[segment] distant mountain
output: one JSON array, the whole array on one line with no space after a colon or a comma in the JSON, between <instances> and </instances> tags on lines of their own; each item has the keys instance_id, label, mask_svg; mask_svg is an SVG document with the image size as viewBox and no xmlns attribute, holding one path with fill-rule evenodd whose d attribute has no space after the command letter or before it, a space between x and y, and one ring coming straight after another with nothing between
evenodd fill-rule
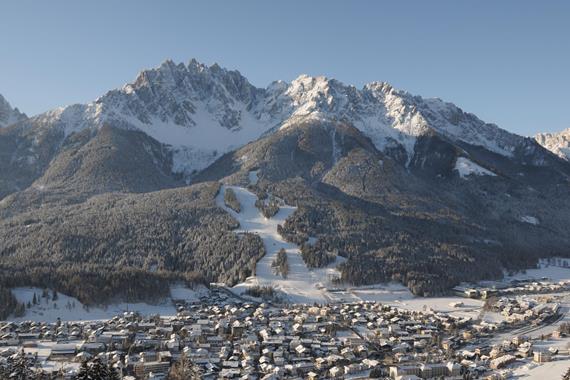
<instances>
[{"instance_id":1,"label":"distant mountain","mask_svg":"<svg viewBox=\"0 0 570 380\"><path fill-rule=\"evenodd\" d=\"M538 134L534 137L538 143L554 153L560 157L566 160L570 160L570 128L563 131L556 133L544 133Z\"/></svg>"},{"instance_id":2,"label":"distant mountain","mask_svg":"<svg viewBox=\"0 0 570 380\"><path fill-rule=\"evenodd\" d=\"M19 108L12 108L6 99L0 94L0 128L13 124L26 119L28 117L17 109Z\"/></svg>"},{"instance_id":3,"label":"distant mountain","mask_svg":"<svg viewBox=\"0 0 570 380\"><path fill-rule=\"evenodd\" d=\"M239 72L191 61L186 65L166 61L159 68L142 71L133 83L107 93L93 102L56 109L0 129L0 271L8 282L63 288L87 303L103 298L95 293L103 283L107 292L141 296L136 290L125 290L125 284L146 281L146 290L166 280L201 276L207 281L240 282L254 272L255 262L266 251L257 235L233 233L239 224L214 203L220 183L247 186L261 197L274 195L299 208L279 230L284 237L300 245L313 264L325 263L332 254L345 257L341 270L343 279L356 285L399 280L419 295L442 293L461 281L500 277L503 270L531 267L540 256L566 255L570 240L570 164L535 141L506 131L444 101L415 96L378 81L358 89L330 78L301 76L290 83L277 81L264 88L253 87ZM257 171L259 182L250 184L251 171Z\"/></svg>"}]
</instances>

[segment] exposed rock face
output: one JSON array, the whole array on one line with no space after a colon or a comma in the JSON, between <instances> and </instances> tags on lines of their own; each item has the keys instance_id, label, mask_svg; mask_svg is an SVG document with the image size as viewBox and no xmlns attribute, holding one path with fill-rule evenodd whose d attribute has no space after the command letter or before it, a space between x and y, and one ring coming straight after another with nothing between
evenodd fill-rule
<instances>
[{"instance_id":1,"label":"exposed rock face","mask_svg":"<svg viewBox=\"0 0 570 380\"><path fill-rule=\"evenodd\" d=\"M173 154L173 170L187 176L206 167L226 152L236 149L270 131L298 123L304 120L341 121L354 126L366 134L379 150L393 154L409 164L413 156L416 140L422 136L437 134L455 142L481 146L490 151L510 157L524 139L485 122L451 104L437 99L425 99L395 89L387 83L373 82L359 89L328 78L302 75L290 83L277 81L264 88L255 88L239 72L226 70L217 65L207 66L192 59L188 65L166 61L159 68L142 71L134 82L109 92L90 104L70 106L45 113L34 118L32 124L59 129L65 136L86 128L100 128L106 124L125 129L137 129L169 146Z\"/></svg>"},{"instance_id":2,"label":"exposed rock face","mask_svg":"<svg viewBox=\"0 0 570 380\"><path fill-rule=\"evenodd\" d=\"M5 127L9 125L14 124L27 118L27 116L19 111L18 108L13 108L4 97L0 93L0 128Z\"/></svg>"}]
</instances>

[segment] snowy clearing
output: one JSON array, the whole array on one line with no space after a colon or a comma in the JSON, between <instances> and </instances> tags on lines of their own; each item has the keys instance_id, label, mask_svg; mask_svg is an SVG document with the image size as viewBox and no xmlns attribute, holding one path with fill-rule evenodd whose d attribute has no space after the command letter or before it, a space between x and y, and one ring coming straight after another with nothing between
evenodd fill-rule
<instances>
[{"instance_id":1,"label":"snowy clearing","mask_svg":"<svg viewBox=\"0 0 570 380\"><path fill-rule=\"evenodd\" d=\"M524 273L520 272L515 274L511 276L505 276L504 281L508 282L514 280L526 280L539 279L546 278L552 281L559 281L570 280L570 267L565 267L550 265L544 263L540 263L539 268L531 269L527 269Z\"/></svg>"},{"instance_id":2,"label":"snowy clearing","mask_svg":"<svg viewBox=\"0 0 570 380\"><path fill-rule=\"evenodd\" d=\"M528 223L534 225L538 225L539 223L539 222L538 218L531 216L525 215L527 216L523 216L519 219L523 222Z\"/></svg>"},{"instance_id":3,"label":"snowy clearing","mask_svg":"<svg viewBox=\"0 0 570 380\"><path fill-rule=\"evenodd\" d=\"M413 311L430 311L449 314L461 318L471 318L475 319L479 317L484 301L453 296L428 298L414 296L407 288L399 284L386 284L352 289L352 293L360 300L367 301L379 302L402 309Z\"/></svg>"},{"instance_id":4,"label":"snowy clearing","mask_svg":"<svg viewBox=\"0 0 570 380\"><path fill-rule=\"evenodd\" d=\"M492 176L496 176L496 174L484 168L470 160L464 157L458 157L454 169L458 171L460 177L464 179L471 175L478 175L480 176L485 175Z\"/></svg>"},{"instance_id":5,"label":"snowy clearing","mask_svg":"<svg viewBox=\"0 0 570 380\"><path fill-rule=\"evenodd\" d=\"M16 288L12 291L18 302L26 304L30 303L30 308L26 307L26 314L21 318L12 317L8 320L16 322L22 321L55 322L58 318L63 321L79 321L108 319L128 311L136 311L143 315L151 315L172 316L176 315L176 309L172 300L184 300L190 302L199 300L199 296L208 295L208 288L199 285L196 289L190 289L184 286L179 285L171 287L171 297L155 305L144 303L122 303L112 304L102 307L87 307L75 298L59 293L56 300L53 300L53 292L48 290L48 297L42 297L43 290L39 288L27 287ZM37 303L33 304L34 293L36 297Z\"/></svg>"},{"instance_id":6,"label":"snowy clearing","mask_svg":"<svg viewBox=\"0 0 570 380\"><path fill-rule=\"evenodd\" d=\"M531 363L522 366L515 369L512 374L511 379L540 380L550 380L561 379L566 370L570 367L570 359L563 360L558 360L541 364Z\"/></svg>"}]
</instances>

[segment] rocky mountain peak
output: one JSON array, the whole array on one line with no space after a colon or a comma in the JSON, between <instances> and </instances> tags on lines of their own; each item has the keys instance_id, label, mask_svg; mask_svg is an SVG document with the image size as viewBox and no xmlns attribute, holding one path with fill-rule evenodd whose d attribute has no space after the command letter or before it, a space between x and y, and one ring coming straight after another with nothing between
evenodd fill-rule
<instances>
[{"instance_id":1,"label":"rocky mountain peak","mask_svg":"<svg viewBox=\"0 0 570 380\"><path fill-rule=\"evenodd\" d=\"M13 108L7 100L0 94L0 127L5 127L9 125L13 124L26 119L27 117L25 114L20 112L17 108Z\"/></svg>"},{"instance_id":2,"label":"rocky mountain peak","mask_svg":"<svg viewBox=\"0 0 570 380\"><path fill-rule=\"evenodd\" d=\"M566 160L570 160L570 127L560 132L554 133L543 133L535 135L535 140L541 145L555 154L562 158Z\"/></svg>"},{"instance_id":3,"label":"rocky mountain peak","mask_svg":"<svg viewBox=\"0 0 570 380\"><path fill-rule=\"evenodd\" d=\"M205 168L222 154L240 147L273 130L294 125L301 119L339 121L356 127L372 140L378 150L393 149L405 152L408 162L413 157L416 140L421 136L435 133L454 141L479 146L504 156L510 156L523 138L486 123L450 103L437 99L426 99L396 89L386 82L371 82L361 89L324 76L301 75L289 83L282 81L273 82L266 88L256 88L238 71L226 69L217 64L207 65L193 59L186 64L167 60L155 68L142 71L133 82L109 92L90 104L67 107L61 110L41 115L42 124L50 124L63 129L66 135L90 127L99 128L106 123L121 128L140 130L162 143L171 146L174 156L174 169L186 173Z\"/></svg>"}]
</instances>

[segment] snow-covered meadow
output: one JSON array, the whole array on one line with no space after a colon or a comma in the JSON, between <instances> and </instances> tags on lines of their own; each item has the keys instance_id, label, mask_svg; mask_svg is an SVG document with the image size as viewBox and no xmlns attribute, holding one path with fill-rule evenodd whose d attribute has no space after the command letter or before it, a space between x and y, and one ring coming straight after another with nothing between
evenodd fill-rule
<instances>
[{"instance_id":1,"label":"snow-covered meadow","mask_svg":"<svg viewBox=\"0 0 570 380\"><path fill-rule=\"evenodd\" d=\"M191 289L181 285L171 286L171 296L156 304L140 303L116 303L105 306L91 307L84 305L77 299L64 294L58 293L55 300L52 291L47 292L48 297L42 297L43 290L39 288L23 287L12 289L17 301L26 305L26 314L22 317L13 317L9 319L16 322L21 321L54 322L59 319L63 321L105 320L128 311L137 312L143 315L151 315L172 316L176 315L176 309L173 300L184 300L189 302L198 300L200 296L207 295L208 289L203 286ZM36 303L33 302L35 294Z\"/></svg>"}]
</instances>

